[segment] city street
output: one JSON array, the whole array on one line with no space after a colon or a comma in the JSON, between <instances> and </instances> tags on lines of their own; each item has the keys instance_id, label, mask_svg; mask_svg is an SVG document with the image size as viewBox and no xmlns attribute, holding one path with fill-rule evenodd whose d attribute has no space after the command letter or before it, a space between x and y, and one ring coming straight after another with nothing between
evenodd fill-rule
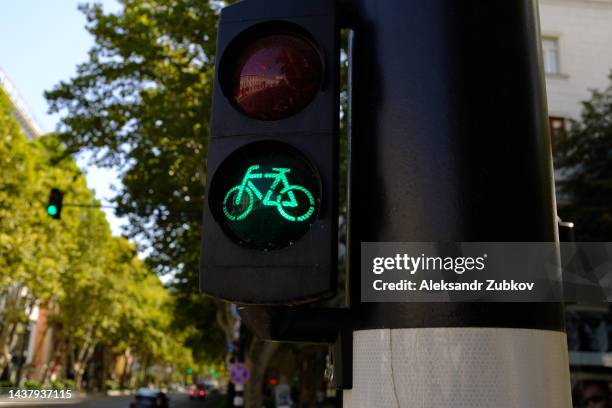
<instances>
[{"instance_id":1,"label":"city street","mask_svg":"<svg viewBox=\"0 0 612 408\"><path fill-rule=\"evenodd\" d=\"M40 401L42 402L29 401L25 402L10 402L6 399L0 399L0 407L35 407L72 408L128 408L133 400L133 396L116 396L112 397L108 396L97 395L80 399L76 399L68 403ZM169 395L170 401L170 408L216 408L219 396L214 396L206 400L190 400L188 396L184 393L174 393Z\"/></svg>"},{"instance_id":2,"label":"city street","mask_svg":"<svg viewBox=\"0 0 612 408\"><path fill-rule=\"evenodd\" d=\"M0 15L0 408L222 408L231 406L293 408L465 407L476 408L612 408L612 0L409 0L22 0L3 2Z\"/></svg>"}]
</instances>

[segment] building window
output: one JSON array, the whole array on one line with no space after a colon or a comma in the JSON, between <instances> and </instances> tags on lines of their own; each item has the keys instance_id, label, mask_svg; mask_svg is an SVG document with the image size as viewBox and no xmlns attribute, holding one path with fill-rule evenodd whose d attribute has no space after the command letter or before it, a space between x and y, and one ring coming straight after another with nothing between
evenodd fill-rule
<instances>
[{"instance_id":1,"label":"building window","mask_svg":"<svg viewBox=\"0 0 612 408\"><path fill-rule=\"evenodd\" d=\"M565 131L566 127L566 122L565 118L561 117L557 117L549 116L549 124L552 148L554 152L556 141L561 133L561 132Z\"/></svg>"},{"instance_id":2,"label":"building window","mask_svg":"<svg viewBox=\"0 0 612 408\"><path fill-rule=\"evenodd\" d=\"M546 74L553 75L557 75L561 73L560 66L560 61L559 42L558 38L550 37L544 37L542 41L543 49L544 70Z\"/></svg>"}]
</instances>

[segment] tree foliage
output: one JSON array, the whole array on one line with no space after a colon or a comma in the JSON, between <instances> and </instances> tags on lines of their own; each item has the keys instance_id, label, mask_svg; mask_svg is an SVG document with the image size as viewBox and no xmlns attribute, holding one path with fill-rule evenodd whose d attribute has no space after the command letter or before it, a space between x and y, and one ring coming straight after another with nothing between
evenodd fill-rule
<instances>
[{"instance_id":1,"label":"tree foliage","mask_svg":"<svg viewBox=\"0 0 612 408\"><path fill-rule=\"evenodd\" d=\"M103 212L95 207L64 206L61 221L52 220L46 213L46 201L52 186L65 192L65 203L96 204L92 191L88 190L83 175L71 159L62 159L63 148L55 136L50 135L31 142L25 139L12 115L12 109L6 94L0 89L0 353L0 372L9 363L18 332L28 320L30 313L35 306L47 308L51 312L49 323L54 329L55 342L58 346L52 362L71 361L78 381L96 346L104 344L118 354L131 349L134 356L151 364L173 363L179 365L191 364L191 355L183 345L184 334L172 331L174 299L155 274L138 258L136 248L123 237L113 237Z\"/></svg>"},{"instance_id":2,"label":"tree foliage","mask_svg":"<svg viewBox=\"0 0 612 408\"><path fill-rule=\"evenodd\" d=\"M610 76L611 85L603 91L596 90L592 91L590 100L582 102L582 111L580 120L571 122L569 130L559 135L556 145L555 164L560 173L557 182L559 189L559 212L562 219L576 223L576 239L582 241L612 241L612 76Z\"/></svg>"},{"instance_id":3,"label":"tree foliage","mask_svg":"<svg viewBox=\"0 0 612 408\"><path fill-rule=\"evenodd\" d=\"M198 266L206 167L205 162L210 111L218 4L210 1L178 0L170 2L161 0L122 0L123 10L115 14L107 14L98 4L81 7L88 20L87 28L94 37L95 45L90 52L88 61L78 66L77 75L69 81L62 82L46 95L52 112L60 113L62 118L59 135L69 154L85 150L96 152L95 164L106 166L115 166L121 169L122 189L115 199L119 214L126 215L130 222L126 232L148 245L148 262L159 274L173 274L173 289L176 296L177 325L188 333L186 341L205 359L223 355L224 335L215 324L217 317L214 302L198 293Z\"/></svg>"}]
</instances>

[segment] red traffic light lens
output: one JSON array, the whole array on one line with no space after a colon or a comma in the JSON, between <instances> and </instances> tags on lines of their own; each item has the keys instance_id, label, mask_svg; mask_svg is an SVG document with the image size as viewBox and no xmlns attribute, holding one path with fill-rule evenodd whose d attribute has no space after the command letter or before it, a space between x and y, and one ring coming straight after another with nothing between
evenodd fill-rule
<instances>
[{"instance_id":1,"label":"red traffic light lens","mask_svg":"<svg viewBox=\"0 0 612 408\"><path fill-rule=\"evenodd\" d=\"M266 34L253 41L243 41L232 51L232 56L222 69L230 69L225 86L226 94L237 108L247 115L260 120L280 120L295 114L305 108L313 99L321 87L323 68L320 54L312 41L297 33Z\"/></svg>"}]
</instances>

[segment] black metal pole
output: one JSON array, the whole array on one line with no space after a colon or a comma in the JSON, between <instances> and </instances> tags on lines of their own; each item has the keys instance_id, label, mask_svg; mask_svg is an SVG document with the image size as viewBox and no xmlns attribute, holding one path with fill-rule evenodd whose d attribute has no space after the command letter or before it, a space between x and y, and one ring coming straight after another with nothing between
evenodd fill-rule
<instances>
[{"instance_id":1,"label":"black metal pole","mask_svg":"<svg viewBox=\"0 0 612 408\"><path fill-rule=\"evenodd\" d=\"M360 242L441 242L491 241L557 242L556 216L544 81L540 63L537 3L532 0L495 1L485 0L354 0L351 24L354 31L352 62L351 212L350 223L351 306L356 320L355 335L374 330L420 328L502 328L533 329L563 334L563 306L557 303L422 303L360 303ZM358 358L360 344L355 339L354 395L363 397ZM425 351L436 351L427 344L418 344ZM566 373L550 373L564 381ZM360 406L354 397L346 406Z\"/></svg>"}]
</instances>

